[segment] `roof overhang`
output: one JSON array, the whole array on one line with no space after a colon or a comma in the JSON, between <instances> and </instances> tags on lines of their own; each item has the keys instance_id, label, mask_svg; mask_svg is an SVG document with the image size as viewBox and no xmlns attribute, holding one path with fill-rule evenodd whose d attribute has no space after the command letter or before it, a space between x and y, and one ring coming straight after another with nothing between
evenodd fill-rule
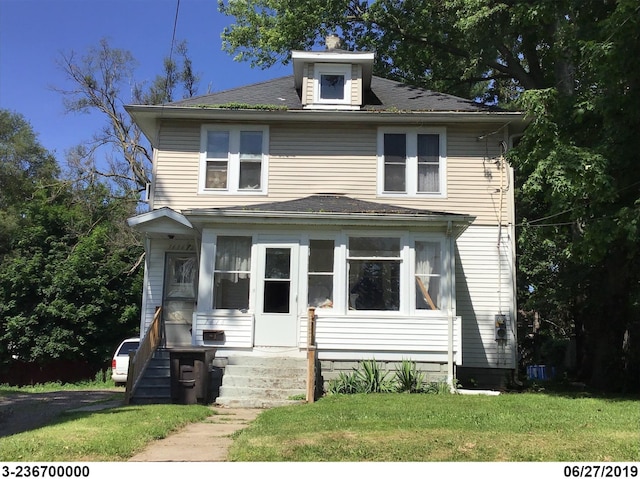
<instances>
[{"instance_id":1,"label":"roof overhang","mask_svg":"<svg viewBox=\"0 0 640 480\"><path fill-rule=\"evenodd\" d=\"M150 237L193 237L196 232L192 223L183 215L167 207L159 209L128 218L127 223L130 227Z\"/></svg>"},{"instance_id":2,"label":"roof overhang","mask_svg":"<svg viewBox=\"0 0 640 480\"><path fill-rule=\"evenodd\" d=\"M528 123L524 113L507 111L475 112L439 111L391 112L373 110L349 111L273 110L216 108L152 105L129 105L125 108L153 146L157 146L157 134L161 120L175 120L208 122L246 122L279 123L352 122L356 124L401 124L412 125L471 123L497 123L510 124L510 133L521 133Z\"/></svg>"},{"instance_id":3,"label":"roof overhang","mask_svg":"<svg viewBox=\"0 0 640 480\"><path fill-rule=\"evenodd\" d=\"M183 211L190 221L200 229L208 225L225 226L282 226L318 228L326 227L355 228L395 228L438 231L444 231L457 237L465 231L476 218L472 216L456 214L440 213L395 214L371 213L356 213L277 211L259 211L228 209L196 209Z\"/></svg>"},{"instance_id":4,"label":"roof overhang","mask_svg":"<svg viewBox=\"0 0 640 480\"><path fill-rule=\"evenodd\" d=\"M372 70L375 57L375 53L371 52L353 52L341 50L318 51L314 52L296 51L291 52L294 76L294 82L296 89L301 88L302 84L304 65L306 63L329 63L360 64L362 67L362 76L365 89L369 88L372 75Z\"/></svg>"}]
</instances>

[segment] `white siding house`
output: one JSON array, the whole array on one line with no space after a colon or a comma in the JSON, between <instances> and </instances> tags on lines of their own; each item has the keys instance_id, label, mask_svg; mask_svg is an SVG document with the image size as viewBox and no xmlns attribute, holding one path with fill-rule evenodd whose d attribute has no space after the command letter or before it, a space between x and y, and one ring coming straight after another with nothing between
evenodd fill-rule
<instances>
[{"instance_id":1,"label":"white siding house","mask_svg":"<svg viewBox=\"0 0 640 480\"><path fill-rule=\"evenodd\" d=\"M511 169L503 158L512 137L524 128L523 114L495 109L474 102L397 83L371 75L374 56L370 53L329 50L322 52L293 52L294 75L161 106L128 105L127 110L155 147L150 210L128 221L145 236L146 257L141 332L145 333L158 306L163 308L167 347L213 346L218 359L246 355L306 356L308 307L315 307L317 353L325 381L358 361L373 359L391 364L410 358L433 378L463 381L470 376L496 386L516 368L514 206Z\"/></svg>"}]
</instances>

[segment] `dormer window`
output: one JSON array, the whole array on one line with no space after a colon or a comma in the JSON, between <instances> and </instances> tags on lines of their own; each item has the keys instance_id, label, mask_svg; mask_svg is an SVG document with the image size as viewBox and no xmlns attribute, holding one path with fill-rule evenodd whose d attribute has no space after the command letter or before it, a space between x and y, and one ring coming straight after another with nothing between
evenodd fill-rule
<instances>
[{"instance_id":1,"label":"dormer window","mask_svg":"<svg viewBox=\"0 0 640 480\"><path fill-rule=\"evenodd\" d=\"M292 55L294 71L294 85L299 94L304 109L329 110L359 110L363 105L365 92L370 88L374 58L374 52L351 52L340 49L340 43L335 43L335 38L328 37L326 51L310 52L293 51Z\"/></svg>"},{"instance_id":2,"label":"dormer window","mask_svg":"<svg viewBox=\"0 0 640 480\"><path fill-rule=\"evenodd\" d=\"M351 65L339 64L316 64L314 67L314 103L318 105L344 105L351 106Z\"/></svg>"},{"instance_id":3,"label":"dormer window","mask_svg":"<svg viewBox=\"0 0 640 480\"><path fill-rule=\"evenodd\" d=\"M322 74L320 77L319 87L320 85L320 98L323 100L344 100L345 94L344 90L345 88L345 79L344 75L330 74Z\"/></svg>"}]
</instances>

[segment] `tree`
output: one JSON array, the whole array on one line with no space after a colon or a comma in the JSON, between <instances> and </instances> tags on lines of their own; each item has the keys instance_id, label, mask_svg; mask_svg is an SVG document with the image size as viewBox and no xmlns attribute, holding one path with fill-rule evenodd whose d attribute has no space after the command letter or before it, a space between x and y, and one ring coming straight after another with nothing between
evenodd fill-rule
<instances>
[{"instance_id":1,"label":"tree","mask_svg":"<svg viewBox=\"0 0 640 480\"><path fill-rule=\"evenodd\" d=\"M540 312L545 327L555 332L575 332L579 345L579 377L595 386L612 389L640 389L640 272L638 256L639 186L637 163L639 121L640 49L638 37L640 5L637 0L602 1L544 0L521 2L505 0L379 0L372 2L356 0L318 1L254 0L219 2L220 10L235 20L223 33L223 49L264 69L277 61L287 62L290 49L305 49L321 42L326 33L340 33L347 48L376 50L378 59L374 69L380 75L506 107L519 106L534 118L521 142L508 156L516 171L518 224L520 305Z\"/></svg>"},{"instance_id":2,"label":"tree","mask_svg":"<svg viewBox=\"0 0 640 480\"><path fill-rule=\"evenodd\" d=\"M87 53L79 57L76 53L61 54L58 65L65 72L73 87L68 89L56 89L62 94L67 112L87 113L96 111L105 117L105 125L101 132L95 134L92 143L78 145L69 155L69 160L78 174L99 175L109 179L116 184L121 191L144 191L150 179L152 152L139 129L131 120L123 107L126 103L155 104L171 102L174 98L179 85L183 86L185 96L193 96L197 91L198 76L193 72L186 42L178 43L176 50L182 61L181 69L171 55L164 59L164 75L158 75L149 87L133 80L137 62L129 51L110 47L108 40L102 39L98 46L90 48ZM95 152L103 146L110 146L115 155L109 158L107 170L96 167Z\"/></svg>"},{"instance_id":3,"label":"tree","mask_svg":"<svg viewBox=\"0 0 640 480\"><path fill-rule=\"evenodd\" d=\"M576 43L576 86L570 96L554 90L532 91L524 95L523 102L535 115L535 120L512 158L519 172L519 204L523 225L520 241L527 252L521 263L521 274L531 274L530 267L540 267L538 279L551 269L563 294L553 296L557 303L547 315L565 313L578 339L580 376L594 385L611 389L638 390L640 381L640 263L638 239L638 227L640 219L640 178L637 167L638 133L640 129L640 114L632 106L640 102L640 43L637 37L640 7L636 1L619 1L598 21L583 27ZM542 290L523 297L524 303L539 311L549 310L549 302L543 299L549 293L542 282ZM554 247L555 255L548 257L548 244ZM534 218L545 222L530 222Z\"/></svg>"},{"instance_id":4,"label":"tree","mask_svg":"<svg viewBox=\"0 0 640 480\"><path fill-rule=\"evenodd\" d=\"M4 364L16 359L44 364L56 359L85 360L94 365L104 365L118 341L136 331L139 323L141 272L132 270L131 266L141 254L141 248L122 220L134 213L135 203L127 199L113 199L105 184L62 180L53 157L39 144L30 125L19 115L0 110L1 165L0 216L6 224L14 225L0 253L0 363Z\"/></svg>"},{"instance_id":5,"label":"tree","mask_svg":"<svg viewBox=\"0 0 640 480\"><path fill-rule=\"evenodd\" d=\"M55 178L59 171L55 159L42 147L38 143L30 124L21 115L5 110L0 110L0 177L0 258L12 248L12 238L20 226L20 211L33 194L39 182L48 182Z\"/></svg>"},{"instance_id":6,"label":"tree","mask_svg":"<svg viewBox=\"0 0 640 480\"><path fill-rule=\"evenodd\" d=\"M219 8L225 14L234 17L234 23L223 31L223 49L232 54L239 60L248 60L255 66L265 68L278 61L287 61L290 50L309 48L331 32L338 32L343 36L347 49L368 49L377 51L378 61L375 67L377 74L414 84L471 98L479 95L485 100L508 102L523 89L543 88L570 82L571 63L565 48L566 40L573 28L572 21L579 7L568 1L506 2L483 0L379 0L373 3L362 0L306 0L295 2L284 0L254 0L243 2L219 2Z\"/></svg>"}]
</instances>

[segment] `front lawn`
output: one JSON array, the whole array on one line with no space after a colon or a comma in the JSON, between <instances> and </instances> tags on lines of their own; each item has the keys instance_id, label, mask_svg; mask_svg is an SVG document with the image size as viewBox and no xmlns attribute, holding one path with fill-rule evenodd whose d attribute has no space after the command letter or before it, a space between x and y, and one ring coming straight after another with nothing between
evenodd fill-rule
<instances>
[{"instance_id":1,"label":"front lawn","mask_svg":"<svg viewBox=\"0 0 640 480\"><path fill-rule=\"evenodd\" d=\"M247 428L238 433L230 452L230 460L249 462L263 461L396 462L420 462L437 461L460 462L487 462L498 461L523 462L640 461L640 399L575 398L541 393L524 393L492 396L402 394L368 394L327 396L312 404L267 410Z\"/></svg>"}]
</instances>

